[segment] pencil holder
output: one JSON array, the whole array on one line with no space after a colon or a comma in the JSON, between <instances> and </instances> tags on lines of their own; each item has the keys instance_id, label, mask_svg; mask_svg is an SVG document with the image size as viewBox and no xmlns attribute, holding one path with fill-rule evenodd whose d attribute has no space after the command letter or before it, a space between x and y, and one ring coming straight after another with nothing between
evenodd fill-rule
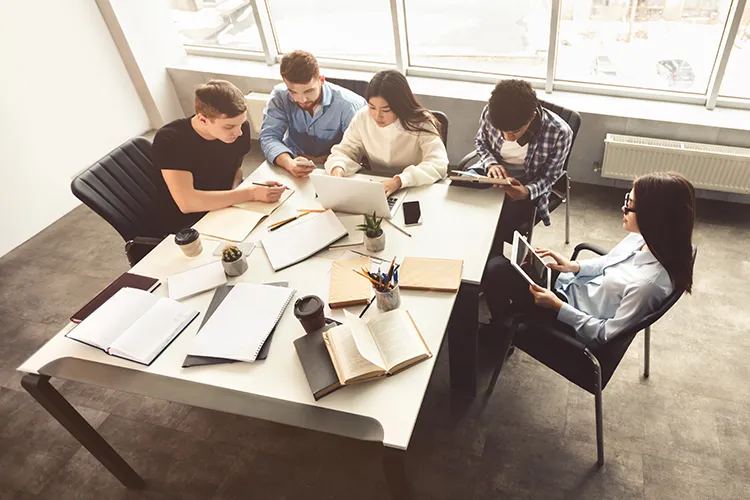
<instances>
[{"instance_id":1,"label":"pencil holder","mask_svg":"<svg viewBox=\"0 0 750 500\"><path fill-rule=\"evenodd\" d=\"M378 309L383 312L390 311L399 307L401 302L399 286L397 284L393 289L383 292L375 290L376 298L376 304Z\"/></svg>"}]
</instances>

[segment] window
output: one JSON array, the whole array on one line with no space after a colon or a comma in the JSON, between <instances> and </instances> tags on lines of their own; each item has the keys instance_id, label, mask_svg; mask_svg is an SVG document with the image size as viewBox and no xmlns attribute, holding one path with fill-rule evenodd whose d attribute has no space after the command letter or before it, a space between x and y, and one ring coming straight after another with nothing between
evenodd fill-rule
<instances>
[{"instance_id":1,"label":"window","mask_svg":"<svg viewBox=\"0 0 750 500\"><path fill-rule=\"evenodd\" d=\"M421 66L544 78L546 74L550 19L550 0L493 0L462 0L459 4L454 0L406 0L405 9L410 65Z\"/></svg>"},{"instance_id":2,"label":"window","mask_svg":"<svg viewBox=\"0 0 750 500\"><path fill-rule=\"evenodd\" d=\"M395 54L392 23L389 0L326 0L322 2L307 0L267 0L276 36L279 52L284 53L299 49L307 50L316 56L370 62L391 63L395 64Z\"/></svg>"},{"instance_id":3,"label":"window","mask_svg":"<svg viewBox=\"0 0 750 500\"><path fill-rule=\"evenodd\" d=\"M606 84L706 94L709 79L716 57L732 0L563 0L562 5L556 78L560 80Z\"/></svg>"},{"instance_id":4,"label":"window","mask_svg":"<svg viewBox=\"0 0 750 500\"><path fill-rule=\"evenodd\" d=\"M746 4L745 10L742 18L740 24L734 44L731 48L730 56L720 91L721 96L733 97L750 98L750 84L748 80L750 72L750 31L750 4Z\"/></svg>"},{"instance_id":5,"label":"window","mask_svg":"<svg viewBox=\"0 0 750 500\"><path fill-rule=\"evenodd\" d=\"M256 25L250 0L172 0L172 12L175 25L182 39L184 45L193 45L259 51L263 50L258 29Z\"/></svg>"}]
</instances>

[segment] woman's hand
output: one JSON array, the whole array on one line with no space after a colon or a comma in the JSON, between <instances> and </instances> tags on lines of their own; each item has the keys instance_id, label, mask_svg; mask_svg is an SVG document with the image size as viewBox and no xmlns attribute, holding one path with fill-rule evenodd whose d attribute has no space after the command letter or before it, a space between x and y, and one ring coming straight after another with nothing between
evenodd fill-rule
<instances>
[{"instance_id":1,"label":"woman's hand","mask_svg":"<svg viewBox=\"0 0 750 500\"><path fill-rule=\"evenodd\" d=\"M570 272L577 273L580 269L580 265L575 261L571 261L559 253L548 249L536 248L535 251L541 258L548 257L552 257L555 261L555 263L548 263L547 266L552 269L561 272Z\"/></svg>"},{"instance_id":2,"label":"woman's hand","mask_svg":"<svg viewBox=\"0 0 750 500\"><path fill-rule=\"evenodd\" d=\"M392 178L380 181L384 187L386 198L392 194L402 187L402 182L399 176L395 176Z\"/></svg>"},{"instance_id":3,"label":"woman's hand","mask_svg":"<svg viewBox=\"0 0 750 500\"><path fill-rule=\"evenodd\" d=\"M563 302L555 293L550 290L541 287L535 284L530 284L529 289L530 293L533 295L535 304L538 306L558 311L562 308Z\"/></svg>"}]
</instances>

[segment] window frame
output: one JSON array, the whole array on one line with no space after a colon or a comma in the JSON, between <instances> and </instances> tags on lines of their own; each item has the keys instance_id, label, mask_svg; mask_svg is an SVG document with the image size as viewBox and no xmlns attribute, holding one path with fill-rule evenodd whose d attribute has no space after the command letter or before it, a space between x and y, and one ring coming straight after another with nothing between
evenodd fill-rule
<instances>
[{"instance_id":1,"label":"window frame","mask_svg":"<svg viewBox=\"0 0 750 500\"><path fill-rule=\"evenodd\" d=\"M556 79L558 38L561 21L562 0L552 0L550 12L550 31L546 78L526 78L533 87L552 94L555 90L561 91L699 105L711 110L718 106L731 108L750 109L750 98L722 96L720 90L734 43L748 0L732 0L710 76L706 93L693 93L669 90L660 90L614 85L565 81ZM405 0L389 0L392 23L395 58L395 64L327 57L317 58L322 67L349 70L375 72L385 69L396 69L408 76L415 76L481 83L494 83L503 78L514 78L519 76L498 73L467 71L458 69L444 69L411 64L409 54L408 29L405 13ZM282 56L267 0L250 0L259 30L263 52L242 49L222 48L202 45L184 44L187 54L206 56L261 61L269 65L279 64Z\"/></svg>"}]
</instances>

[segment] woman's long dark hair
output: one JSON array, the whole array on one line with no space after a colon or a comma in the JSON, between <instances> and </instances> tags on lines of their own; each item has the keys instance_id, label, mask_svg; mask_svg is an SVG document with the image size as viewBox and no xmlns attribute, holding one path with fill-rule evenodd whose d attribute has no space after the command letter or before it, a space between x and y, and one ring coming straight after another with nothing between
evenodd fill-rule
<instances>
[{"instance_id":1,"label":"woman's long dark hair","mask_svg":"<svg viewBox=\"0 0 750 500\"><path fill-rule=\"evenodd\" d=\"M692 234L695 217L695 194L693 185L680 174L671 172L647 174L634 181L635 213L640 232L651 252L667 271L675 287L691 294L693 279L693 265Z\"/></svg>"},{"instance_id":2,"label":"woman's long dark hair","mask_svg":"<svg viewBox=\"0 0 750 500\"><path fill-rule=\"evenodd\" d=\"M369 103L370 97L382 97L396 115L404 129L413 132L423 132L440 134L440 124L430 112L418 103L404 75L395 70L384 70L379 72L371 79L366 90L366 99ZM422 126L427 122L434 126L435 130Z\"/></svg>"}]
</instances>

